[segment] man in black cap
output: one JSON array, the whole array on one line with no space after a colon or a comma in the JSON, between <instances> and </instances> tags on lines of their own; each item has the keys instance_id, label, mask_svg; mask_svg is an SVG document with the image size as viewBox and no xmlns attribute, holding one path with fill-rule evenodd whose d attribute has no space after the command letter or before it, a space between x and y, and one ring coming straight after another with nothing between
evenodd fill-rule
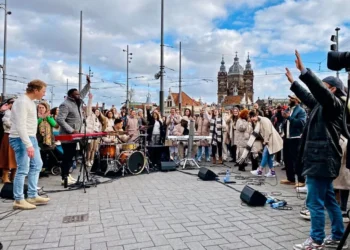
<instances>
[{"instance_id":1,"label":"man in black cap","mask_svg":"<svg viewBox=\"0 0 350 250\"><path fill-rule=\"evenodd\" d=\"M306 181L308 192L306 201L306 205L309 210L311 219L311 225L310 236L304 243L294 245L294 249L322 249L331 247L335 247L339 244L344 232L344 228L342 214L339 206L336 200L332 182L338 175L341 164L342 150L339 144L340 136L343 129L342 121L343 117L342 113L344 106L344 102L342 98L345 94L343 85L340 79L330 76L321 80L313 74L311 70L305 68L297 50L296 53L296 66L301 72L300 78L306 85L311 93L305 90L298 82L293 80L293 76L286 67L286 75L291 85L291 89L296 95L310 110L309 118L303 131L297 164L303 168L303 176L306 176ZM332 234L326 238L325 233L325 223L324 206L327 210L331 220L332 230Z\"/></svg>"}]
</instances>

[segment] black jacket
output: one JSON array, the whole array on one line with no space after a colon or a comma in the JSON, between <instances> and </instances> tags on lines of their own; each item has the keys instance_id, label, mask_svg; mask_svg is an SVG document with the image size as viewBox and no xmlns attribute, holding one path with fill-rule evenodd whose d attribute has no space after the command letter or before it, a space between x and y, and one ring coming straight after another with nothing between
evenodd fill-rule
<instances>
[{"instance_id":1,"label":"black jacket","mask_svg":"<svg viewBox=\"0 0 350 250\"><path fill-rule=\"evenodd\" d=\"M148 133L147 140L150 141L151 141L153 131L153 127L155 123L155 120L149 109L147 109L147 116L148 126L149 126L147 130L147 135ZM160 121L158 120L160 124L160 132L161 142L164 142L166 129L162 121L160 119Z\"/></svg>"},{"instance_id":2,"label":"black jacket","mask_svg":"<svg viewBox=\"0 0 350 250\"><path fill-rule=\"evenodd\" d=\"M328 90L319 78L314 75L309 68L307 72L299 77L307 86L311 93L308 92L296 81L292 84L291 89L296 95L310 110L309 118L306 124L302 135L301 146L299 151L298 162L303 168L302 174L305 176L335 178L338 176L341 164L342 150L339 144L340 134L342 130L342 112L344 105L343 101Z\"/></svg>"}]
</instances>

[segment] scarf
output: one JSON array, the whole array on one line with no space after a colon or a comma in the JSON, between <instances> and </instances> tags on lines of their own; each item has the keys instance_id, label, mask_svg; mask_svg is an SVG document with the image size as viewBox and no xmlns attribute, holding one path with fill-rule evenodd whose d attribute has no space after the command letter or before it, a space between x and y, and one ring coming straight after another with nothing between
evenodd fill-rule
<instances>
[{"instance_id":1,"label":"scarf","mask_svg":"<svg viewBox=\"0 0 350 250\"><path fill-rule=\"evenodd\" d=\"M217 128L217 124L219 124L222 126L222 121L221 117L217 117L215 118L210 120L210 136L212 141L211 142L212 145L216 146L217 144L222 142L222 128L223 127Z\"/></svg>"}]
</instances>

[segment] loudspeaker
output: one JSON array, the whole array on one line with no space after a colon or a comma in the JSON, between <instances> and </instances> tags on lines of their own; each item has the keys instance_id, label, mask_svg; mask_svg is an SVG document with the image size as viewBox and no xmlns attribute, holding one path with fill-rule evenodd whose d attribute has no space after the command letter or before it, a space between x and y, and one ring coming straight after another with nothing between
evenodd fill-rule
<instances>
[{"instance_id":1,"label":"loudspeaker","mask_svg":"<svg viewBox=\"0 0 350 250\"><path fill-rule=\"evenodd\" d=\"M207 181L208 180L217 180L215 179L219 176L217 175L212 171L204 167L201 167L198 173L198 177L203 180Z\"/></svg>"},{"instance_id":2,"label":"loudspeaker","mask_svg":"<svg viewBox=\"0 0 350 250\"><path fill-rule=\"evenodd\" d=\"M259 191L255 190L249 186L246 185L242 191L240 195L241 200L247 204L251 206L264 206L266 203L267 198L261 193Z\"/></svg>"},{"instance_id":3,"label":"loudspeaker","mask_svg":"<svg viewBox=\"0 0 350 250\"><path fill-rule=\"evenodd\" d=\"M6 199L10 199L14 200L13 189L13 183L5 183L3 187L0 192L0 197ZM28 189L28 185L26 184L24 184L24 195L26 199L27 197Z\"/></svg>"},{"instance_id":4,"label":"loudspeaker","mask_svg":"<svg viewBox=\"0 0 350 250\"><path fill-rule=\"evenodd\" d=\"M160 165L160 170L163 171L172 171L176 170L176 166L175 162L170 161L164 162L162 161Z\"/></svg>"},{"instance_id":5,"label":"loudspeaker","mask_svg":"<svg viewBox=\"0 0 350 250\"><path fill-rule=\"evenodd\" d=\"M159 169L161 165L161 162L166 162L170 161L170 157L169 148L168 146L155 145L153 146L147 146L148 153L149 159L153 165L156 165Z\"/></svg>"}]
</instances>

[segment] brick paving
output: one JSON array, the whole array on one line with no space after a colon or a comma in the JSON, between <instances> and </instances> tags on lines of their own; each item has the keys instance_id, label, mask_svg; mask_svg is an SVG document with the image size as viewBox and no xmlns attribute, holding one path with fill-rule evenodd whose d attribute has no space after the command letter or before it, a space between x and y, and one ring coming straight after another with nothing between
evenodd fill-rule
<instances>
[{"instance_id":1,"label":"brick paving","mask_svg":"<svg viewBox=\"0 0 350 250\"><path fill-rule=\"evenodd\" d=\"M87 189L85 194L80 190L49 194L52 199L49 205L39 207L35 210L22 212L0 221L0 240L3 244L5 249L13 250L32 249L96 249L127 250L136 249L159 250L177 249L206 250L233 249L292 249L293 244L303 241L308 237L309 227L309 222L299 218L299 213L304 201L297 199L294 189L290 186L272 185L251 186L262 192L270 193L274 191L282 192L281 196L275 198L285 199L292 206L294 210L274 210L268 206L262 207L250 207L242 205L239 195L245 184L245 180L237 180L237 184L230 185L237 190L229 188L219 183L199 180L193 176L176 171L174 172L159 172L122 178L111 182ZM62 189L58 177L53 176L40 179L40 186L44 186L45 190ZM66 224L62 222L64 216L86 214L90 215L88 221L84 222ZM0 203L0 212L10 210L12 203ZM217 172L228 169L224 167L210 167L213 171ZM187 173L197 174L199 170L186 170ZM276 179L268 179L267 183L276 184ZM284 172L277 169L277 174L285 176ZM242 176L251 176L248 171ZM232 172L237 172L237 168L233 168ZM232 173L232 180L236 174Z\"/></svg>"}]
</instances>

